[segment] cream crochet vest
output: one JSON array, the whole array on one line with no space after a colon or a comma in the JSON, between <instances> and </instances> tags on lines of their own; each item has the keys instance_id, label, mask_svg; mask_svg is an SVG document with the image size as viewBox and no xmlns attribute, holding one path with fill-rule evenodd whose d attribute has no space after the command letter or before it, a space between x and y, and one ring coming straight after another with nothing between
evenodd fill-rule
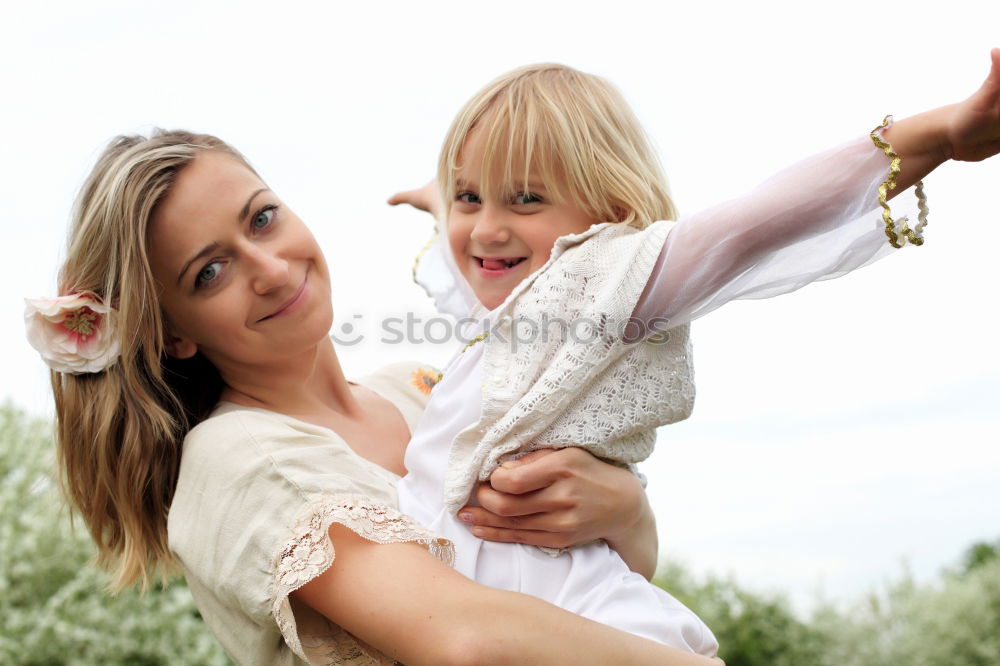
<instances>
[{"instance_id":1,"label":"cream crochet vest","mask_svg":"<svg viewBox=\"0 0 1000 666\"><path fill-rule=\"evenodd\" d=\"M445 504L453 513L463 506L477 480L485 480L501 462L539 448L581 446L602 459L625 465L646 459L653 450L656 427L688 418L692 410L695 393L688 326L656 325L657 335L634 343L625 343L622 333L644 288L673 222L658 222L641 231L625 225L606 223L557 240L548 263L519 285L494 314L489 335L484 340L482 412L478 423L462 431L452 444L445 486Z\"/></svg>"}]
</instances>

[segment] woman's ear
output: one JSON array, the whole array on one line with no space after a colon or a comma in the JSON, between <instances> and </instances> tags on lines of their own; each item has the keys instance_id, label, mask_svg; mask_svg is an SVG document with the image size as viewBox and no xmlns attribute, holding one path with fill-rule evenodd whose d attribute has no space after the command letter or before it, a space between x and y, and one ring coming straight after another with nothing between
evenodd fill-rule
<instances>
[{"instance_id":1,"label":"woman's ear","mask_svg":"<svg viewBox=\"0 0 1000 666\"><path fill-rule=\"evenodd\" d=\"M174 358L184 360L192 357L198 352L197 345L193 342L185 338L176 336L168 331L165 336L164 345L165 350L168 355Z\"/></svg>"}]
</instances>

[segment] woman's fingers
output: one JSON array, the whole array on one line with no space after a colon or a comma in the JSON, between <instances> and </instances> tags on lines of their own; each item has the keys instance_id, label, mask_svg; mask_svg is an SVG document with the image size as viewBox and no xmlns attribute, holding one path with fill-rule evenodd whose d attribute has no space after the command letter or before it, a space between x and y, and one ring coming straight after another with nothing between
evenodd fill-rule
<instances>
[{"instance_id":1,"label":"woman's fingers","mask_svg":"<svg viewBox=\"0 0 1000 666\"><path fill-rule=\"evenodd\" d=\"M558 450L544 449L534 451L516 460L507 462L493 472L490 478L491 487L500 492L514 494L528 493L548 487L561 480L573 475L576 457L581 454L589 455L576 447Z\"/></svg>"},{"instance_id":2,"label":"woman's fingers","mask_svg":"<svg viewBox=\"0 0 1000 666\"><path fill-rule=\"evenodd\" d=\"M509 529L483 526L472 527L473 534L479 538L490 541L509 543L519 543L527 545L555 548L563 548L573 545L573 541L567 533L549 532L534 530Z\"/></svg>"},{"instance_id":3,"label":"woman's fingers","mask_svg":"<svg viewBox=\"0 0 1000 666\"><path fill-rule=\"evenodd\" d=\"M460 516L468 517L471 531L473 535L483 540L559 548L570 546L580 542L577 531L561 529L566 527L559 514L543 513L520 516L501 516L482 509L481 507L467 507L460 512Z\"/></svg>"},{"instance_id":4,"label":"woman's fingers","mask_svg":"<svg viewBox=\"0 0 1000 666\"><path fill-rule=\"evenodd\" d=\"M572 502L562 496L561 492L557 489L550 491L546 488L528 493L516 494L498 491L488 483L480 483L474 491L475 500L483 509L499 516L509 517L514 516L525 516L533 514L563 510L572 506Z\"/></svg>"},{"instance_id":5,"label":"woman's fingers","mask_svg":"<svg viewBox=\"0 0 1000 666\"><path fill-rule=\"evenodd\" d=\"M547 531L542 528L546 521L543 514L537 514L505 516L494 513L481 507L465 507L459 513L461 519L472 527L480 528L491 528L509 530L534 530ZM464 519L468 516L469 520Z\"/></svg>"}]
</instances>

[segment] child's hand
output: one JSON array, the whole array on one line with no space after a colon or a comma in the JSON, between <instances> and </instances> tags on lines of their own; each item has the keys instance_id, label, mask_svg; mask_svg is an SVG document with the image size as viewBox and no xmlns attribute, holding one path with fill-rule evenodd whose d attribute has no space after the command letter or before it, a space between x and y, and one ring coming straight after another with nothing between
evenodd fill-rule
<instances>
[{"instance_id":1,"label":"child's hand","mask_svg":"<svg viewBox=\"0 0 1000 666\"><path fill-rule=\"evenodd\" d=\"M390 205L408 204L419 210L431 213L437 219L441 219L443 208L436 180L432 180L420 188L396 193L387 200Z\"/></svg>"},{"instance_id":2,"label":"child's hand","mask_svg":"<svg viewBox=\"0 0 1000 666\"><path fill-rule=\"evenodd\" d=\"M979 161L1000 153L1000 49L992 49L991 54L991 70L986 80L975 93L962 102L938 108L903 119L891 125L883 132L883 136L892 146L901 159L901 169L896 188L888 194L890 198L919 181L946 160Z\"/></svg>"},{"instance_id":3,"label":"child's hand","mask_svg":"<svg viewBox=\"0 0 1000 666\"><path fill-rule=\"evenodd\" d=\"M955 107L952 121L947 136L950 146L950 158L963 161L979 161L1000 153L1000 48L994 48L991 52L992 67L988 77L979 89L970 97Z\"/></svg>"}]
</instances>

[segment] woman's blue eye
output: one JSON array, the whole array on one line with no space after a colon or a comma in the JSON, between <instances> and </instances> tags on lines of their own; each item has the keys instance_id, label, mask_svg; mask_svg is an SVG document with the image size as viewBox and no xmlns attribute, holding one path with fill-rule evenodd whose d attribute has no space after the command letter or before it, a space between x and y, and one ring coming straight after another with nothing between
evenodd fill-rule
<instances>
[{"instance_id":1,"label":"woman's blue eye","mask_svg":"<svg viewBox=\"0 0 1000 666\"><path fill-rule=\"evenodd\" d=\"M514 205L526 205L541 202L541 199L536 195L526 192L516 194L513 198Z\"/></svg>"},{"instance_id":2,"label":"woman's blue eye","mask_svg":"<svg viewBox=\"0 0 1000 666\"><path fill-rule=\"evenodd\" d=\"M196 286L200 287L216 279L221 271L221 264L217 261L213 261L202 268L196 277Z\"/></svg>"},{"instance_id":3,"label":"woman's blue eye","mask_svg":"<svg viewBox=\"0 0 1000 666\"><path fill-rule=\"evenodd\" d=\"M255 214L251 221L251 225L254 231L258 231L267 227L271 222L273 218L275 210L275 206L269 206L264 208Z\"/></svg>"},{"instance_id":4,"label":"woman's blue eye","mask_svg":"<svg viewBox=\"0 0 1000 666\"><path fill-rule=\"evenodd\" d=\"M457 200L465 203L472 204L479 204L482 202L477 195L471 192L461 192L456 196Z\"/></svg>"}]
</instances>

